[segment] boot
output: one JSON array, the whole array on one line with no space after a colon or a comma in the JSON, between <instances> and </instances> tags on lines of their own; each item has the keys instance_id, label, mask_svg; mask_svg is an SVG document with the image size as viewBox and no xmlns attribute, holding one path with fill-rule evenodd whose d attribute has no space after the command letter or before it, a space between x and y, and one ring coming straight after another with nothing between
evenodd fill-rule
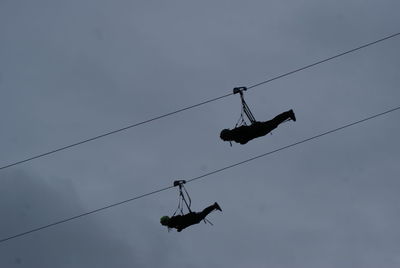
<instances>
[{"instance_id":1,"label":"boot","mask_svg":"<svg viewBox=\"0 0 400 268\"><path fill-rule=\"evenodd\" d=\"M296 117L293 110L291 109L289 112L289 118L294 121L296 121Z\"/></svg>"},{"instance_id":2,"label":"boot","mask_svg":"<svg viewBox=\"0 0 400 268\"><path fill-rule=\"evenodd\" d=\"M214 203L214 207L217 211L218 210L222 212L222 209L221 208L217 202Z\"/></svg>"}]
</instances>

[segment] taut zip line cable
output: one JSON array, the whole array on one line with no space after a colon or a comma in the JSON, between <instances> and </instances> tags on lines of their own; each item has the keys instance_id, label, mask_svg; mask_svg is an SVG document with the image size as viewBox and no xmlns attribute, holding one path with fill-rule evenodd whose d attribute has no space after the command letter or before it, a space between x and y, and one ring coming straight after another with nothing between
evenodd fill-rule
<instances>
[{"instance_id":1,"label":"taut zip line cable","mask_svg":"<svg viewBox=\"0 0 400 268\"><path fill-rule=\"evenodd\" d=\"M373 42L368 43L353 49L340 53L336 55L316 62L305 66L286 73L275 77L256 84L255 84L251 86L247 87L247 89L250 89L273 81L290 75L301 71L315 66L334 59L356 51L370 46L400 35L400 33L396 33L391 35L375 41Z\"/></svg>"},{"instance_id":2,"label":"taut zip line cable","mask_svg":"<svg viewBox=\"0 0 400 268\"><path fill-rule=\"evenodd\" d=\"M192 182L226 170L249 162L266 156L298 145L321 137L338 131L361 123L384 115L395 111L400 110L400 106L393 108L388 110L368 117L339 127L308 138L271 151L251 158L228 166L218 169L208 173L186 180L186 183ZM86 216L130 202L151 195L152 195L172 188L176 186L170 186L141 195L109 205L68 218L37 228L14 235L0 239L0 243L3 243L9 240L24 236L26 235L64 223Z\"/></svg>"},{"instance_id":3,"label":"taut zip line cable","mask_svg":"<svg viewBox=\"0 0 400 268\"><path fill-rule=\"evenodd\" d=\"M145 124L188 110L225 98L234 94L231 93L218 97L213 98L199 103L179 109L175 111L158 116L115 130L78 142L43 153L9 164L0 167L0 171L1 170L43 157L49 155L92 141L136 127ZM280 75L256 84L247 87L247 89L255 88L259 86L273 81L307 69L323 63L345 55L384 41L398 36L400 35L400 32L399 32L360 46L325 59L316 62Z\"/></svg>"}]
</instances>

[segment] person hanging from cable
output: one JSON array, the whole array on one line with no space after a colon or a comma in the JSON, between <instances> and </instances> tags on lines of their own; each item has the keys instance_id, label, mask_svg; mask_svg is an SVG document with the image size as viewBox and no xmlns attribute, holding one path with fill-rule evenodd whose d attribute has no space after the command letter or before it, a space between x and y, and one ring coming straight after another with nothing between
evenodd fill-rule
<instances>
[{"instance_id":1,"label":"person hanging from cable","mask_svg":"<svg viewBox=\"0 0 400 268\"><path fill-rule=\"evenodd\" d=\"M223 211L217 202L209 206L200 212L195 212L191 211L191 201L190 197L183 184L187 182L184 180L178 180L174 182L174 186L179 186L179 198L178 207L172 217L166 216L161 216L160 221L161 225L168 227L168 231L169 230L174 227L179 232L188 227L199 223L202 221L210 223L212 226L212 223L206 219L207 215L211 213L212 211L216 210ZM189 213L184 214L184 209L185 205ZM178 211L181 215L176 215ZM186 199L189 199L189 204L188 202Z\"/></svg>"},{"instance_id":2,"label":"person hanging from cable","mask_svg":"<svg viewBox=\"0 0 400 268\"><path fill-rule=\"evenodd\" d=\"M170 230L170 228L175 228L179 232L180 232L184 229L192 225L200 223L202 220L206 220L206 216L213 211L216 210L222 211L222 210L217 202L214 203L214 204L207 207L202 211L200 212L190 212L186 214L173 216L172 217L166 216L161 217L160 222L163 226L167 226Z\"/></svg>"},{"instance_id":3,"label":"person hanging from cable","mask_svg":"<svg viewBox=\"0 0 400 268\"><path fill-rule=\"evenodd\" d=\"M291 110L281 113L271 120L262 122L256 120L247 104L244 99L243 95L243 91L248 89L245 87L237 87L233 89L233 93L235 94L239 93L241 98L242 106L242 110L241 115L237 123L233 129L223 129L220 133L220 138L224 141L234 142L242 144L245 144L251 140L260 137L264 136L269 133L274 129L278 127L282 123L291 120L296 122L296 118L293 110ZM247 125L243 115L247 117L251 124Z\"/></svg>"}]
</instances>

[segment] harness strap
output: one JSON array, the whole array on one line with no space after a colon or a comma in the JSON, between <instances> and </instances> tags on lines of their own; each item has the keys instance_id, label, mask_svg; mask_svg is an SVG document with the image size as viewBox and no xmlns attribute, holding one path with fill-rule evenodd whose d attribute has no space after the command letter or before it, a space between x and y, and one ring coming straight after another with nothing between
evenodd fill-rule
<instances>
[{"instance_id":1,"label":"harness strap","mask_svg":"<svg viewBox=\"0 0 400 268\"><path fill-rule=\"evenodd\" d=\"M240 122L245 124L245 122L243 117L243 113L245 114L251 123L257 122L249 107L244 99L243 92L244 91L248 90L247 89L246 87L236 87L233 89L233 93L235 94L239 93L240 95L242 106L242 108L241 117L240 117L238 122L235 127L237 126L240 120L242 121Z\"/></svg>"},{"instance_id":2,"label":"harness strap","mask_svg":"<svg viewBox=\"0 0 400 268\"><path fill-rule=\"evenodd\" d=\"M240 90L240 95L242 103L242 108L244 112L250 121L252 123L256 122L256 120L250 109L245 101L243 96L243 92L241 91Z\"/></svg>"},{"instance_id":3,"label":"harness strap","mask_svg":"<svg viewBox=\"0 0 400 268\"><path fill-rule=\"evenodd\" d=\"M191 199L186 189L183 185L180 185L180 194L182 198L182 199L186 205L187 208L190 213L192 212L190 208L191 206ZM187 197L188 197L189 201L189 203L187 202L185 197L182 191L182 187L185 192Z\"/></svg>"},{"instance_id":4,"label":"harness strap","mask_svg":"<svg viewBox=\"0 0 400 268\"><path fill-rule=\"evenodd\" d=\"M204 223L208 224L206 223L209 223L212 227L213 225L213 223L206 218L203 219Z\"/></svg>"},{"instance_id":5,"label":"harness strap","mask_svg":"<svg viewBox=\"0 0 400 268\"><path fill-rule=\"evenodd\" d=\"M179 188L179 192L178 207L175 211L173 215L174 217L179 210L182 216L184 213L184 204L185 204L187 209L191 214L192 212L190 208L191 206L191 200L190 196L187 191L184 185L186 182L185 180L176 180L175 182L174 180L173 186L178 186ZM187 196L188 202L186 199ZM186 198L185 196L186 194Z\"/></svg>"}]
</instances>

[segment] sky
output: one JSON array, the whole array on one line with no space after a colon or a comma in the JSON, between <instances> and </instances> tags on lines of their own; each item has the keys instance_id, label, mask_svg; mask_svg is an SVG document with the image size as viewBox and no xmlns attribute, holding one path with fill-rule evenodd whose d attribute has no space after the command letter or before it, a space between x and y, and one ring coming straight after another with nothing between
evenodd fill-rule
<instances>
[{"instance_id":1,"label":"sky","mask_svg":"<svg viewBox=\"0 0 400 268\"><path fill-rule=\"evenodd\" d=\"M0 166L5 165L229 93L237 86L250 86L320 60L398 32L400 2L395 0L279 1L186 1L20 0L0 0ZM173 213L177 206L178 192L175 188L81 218L0 243L0 267L191 267L344 267L400 267L400 196L399 111L392 113L187 184L192 201L192 210L199 211L217 201L224 211L210 214L211 225L200 223L179 233L160 226L159 217ZM265 121L290 108L296 112L297 121L280 125L273 133L244 145L223 143L219 138L220 130L234 126L240 114L240 98L235 95L113 135L0 171L0 238L4 238L172 185L173 180L193 178L398 106L400 101L400 38L397 37L309 69L252 89L244 95L257 120Z\"/></svg>"}]
</instances>

